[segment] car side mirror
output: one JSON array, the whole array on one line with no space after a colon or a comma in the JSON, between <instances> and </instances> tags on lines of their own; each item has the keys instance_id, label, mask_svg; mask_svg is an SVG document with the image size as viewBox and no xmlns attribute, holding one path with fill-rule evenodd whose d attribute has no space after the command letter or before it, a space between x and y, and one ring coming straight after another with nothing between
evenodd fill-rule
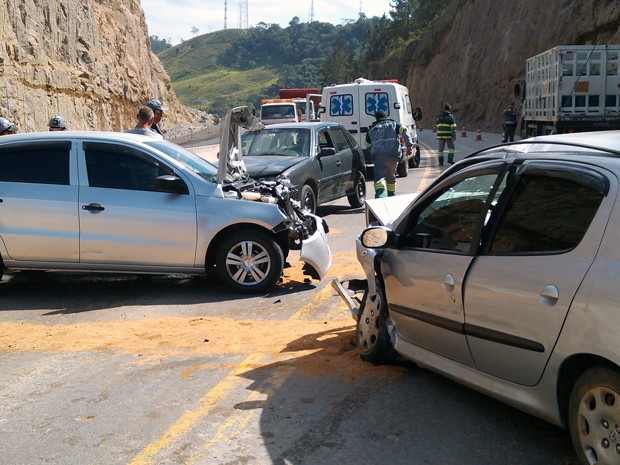
<instances>
[{"instance_id":1,"label":"car side mirror","mask_svg":"<svg viewBox=\"0 0 620 465\"><path fill-rule=\"evenodd\" d=\"M323 147L322 149L321 147L319 154L319 158L327 156L331 156L336 154L336 152L335 148L331 147Z\"/></svg>"},{"instance_id":2,"label":"car side mirror","mask_svg":"<svg viewBox=\"0 0 620 465\"><path fill-rule=\"evenodd\" d=\"M177 176L173 175L163 175L155 178L155 187L157 191L164 192L180 194L188 194L189 192L186 183L182 179Z\"/></svg>"},{"instance_id":3,"label":"car side mirror","mask_svg":"<svg viewBox=\"0 0 620 465\"><path fill-rule=\"evenodd\" d=\"M389 246L393 242L394 238L394 232L387 228L383 226L373 226L364 230L361 235L360 239L363 246L369 248L381 248Z\"/></svg>"}]
</instances>

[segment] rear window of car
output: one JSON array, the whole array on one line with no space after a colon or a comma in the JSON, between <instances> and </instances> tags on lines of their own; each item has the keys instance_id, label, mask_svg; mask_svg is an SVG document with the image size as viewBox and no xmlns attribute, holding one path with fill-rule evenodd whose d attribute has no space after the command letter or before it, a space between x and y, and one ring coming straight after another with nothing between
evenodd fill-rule
<instances>
[{"instance_id":1,"label":"rear window of car","mask_svg":"<svg viewBox=\"0 0 620 465\"><path fill-rule=\"evenodd\" d=\"M64 142L33 143L5 146L0 149L0 182L6 182L32 183L41 184L70 185L70 160L71 142L63 141Z\"/></svg>"},{"instance_id":2,"label":"rear window of car","mask_svg":"<svg viewBox=\"0 0 620 465\"><path fill-rule=\"evenodd\" d=\"M603 198L603 193L595 186L560 177L528 175L521 178L513 194L508 208L499 224L489 251L497 254L514 253L558 253L573 249L580 243L597 211Z\"/></svg>"}]
</instances>

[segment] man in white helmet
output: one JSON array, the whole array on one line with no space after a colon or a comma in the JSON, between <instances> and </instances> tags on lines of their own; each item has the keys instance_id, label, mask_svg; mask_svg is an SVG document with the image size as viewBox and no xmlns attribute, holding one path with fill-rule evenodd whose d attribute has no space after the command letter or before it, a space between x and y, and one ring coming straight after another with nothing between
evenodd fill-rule
<instances>
[{"instance_id":1,"label":"man in white helmet","mask_svg":"<svg viewBox=\"0 0 620 465\"><path fill-rule=\"evenodd\" d=\"M58 115L52 117L49 121L48 126L50 131L66 131L67 129L67 125L66 121L62 116Z\"/></svg>"},{"instance_id":2,"label":"man in white helmet","mask_svg":"<svg viewBox=\"0 0 620 465\"><path fill-rule=\"evenodd\" d=\"M10 135L14 133L16 128L14 124L6 118L0 117L0 136L9 135Z\"/></svg>"}]
</instances>

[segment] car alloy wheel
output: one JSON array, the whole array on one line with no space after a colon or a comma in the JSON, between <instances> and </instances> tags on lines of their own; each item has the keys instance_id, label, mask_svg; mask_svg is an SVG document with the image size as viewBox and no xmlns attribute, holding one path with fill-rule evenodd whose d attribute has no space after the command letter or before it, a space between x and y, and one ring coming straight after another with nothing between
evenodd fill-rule
<instances>
[{"instance_id":1,"label":"car alloy wheel","mask_svg":"<svg viewBox=\"0 0 620 465\"><path fill-rule=\"evenodd\" d=\"M246 231L238 231L231 234L224 240L218 248L216 259L216 272L222 282L236 291L247 293L255 293L267 290L276 284L282 273L284 265L284 259L282 249L272 237L266 232L257 230L250 230Z\"/></svg>"},{"instance_id":2,"label":"car alloy wheel","mask_svg":"<svg viewBox=\"0 0 620 465\"><path fill-rule=\"evenodd\" d=\"M570 397L568 414L569 426L572 441L580 463L584 465L616 465L620 463L620 374L614 369L603 367L597 367L587 371L578 378Z\"/></svg>"}]
</instances>

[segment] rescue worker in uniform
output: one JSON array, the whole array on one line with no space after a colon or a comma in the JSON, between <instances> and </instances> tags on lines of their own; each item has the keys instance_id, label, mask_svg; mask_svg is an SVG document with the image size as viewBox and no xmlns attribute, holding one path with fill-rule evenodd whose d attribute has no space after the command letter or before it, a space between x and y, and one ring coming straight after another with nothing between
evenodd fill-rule
<instances>
[{"instance_id":1,"label":"rescue worker in uniform","mask_svg":"<svg viewBox=\"0 0 620 465\"><path fill-rule=\"evenodd\" d=\"M448 163L453 165L454 161L455 146L454 142L456 138L456 123L454 115L451 112L451 105L447 102L444 106L444 111L436 118L436 135L438 142L438 162L439 166L443 166L444 162L444 154L445 146L448 145Z\"/></svg>"},{"instance_id":2,"label":"rescue worker in uniform","mask_svg":"<svg viewBox=\"0 0 620 465\"><path fill-rule=\"evenodd\" d=\"M375 113L376 121L371 124L367 132L365 139L365 145L370 151L374 165L373 173L374 175L374 182L375 198L379 198L396 195L396 171L400 156L400 138L402 137L406 145L407 155L411 154L413 149L413 145L411 137L406 127L388 118L385 112L379 111Z\"/></svg>"},{"instance_id":3,"label":"rescue worker in uniform","mask_svg":"<svg viewBox=\"0 0 620 465\"><path fill-rule=\"evenodd\" d=\"M504 143L509 141L512 142L514 141L514 137L517 124L517 113L513 102L512 101L502 114L504 118L503 129L504 129L502 142Z\"/></svg>"}]
</instances>

